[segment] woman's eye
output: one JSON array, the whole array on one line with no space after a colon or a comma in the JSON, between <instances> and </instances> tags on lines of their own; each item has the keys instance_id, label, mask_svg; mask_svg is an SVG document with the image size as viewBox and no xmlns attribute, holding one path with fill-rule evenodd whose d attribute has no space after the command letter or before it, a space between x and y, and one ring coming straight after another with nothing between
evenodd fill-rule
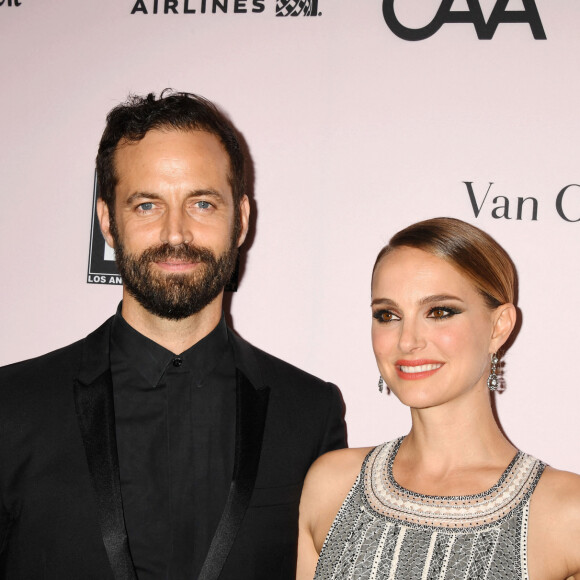
<instances>
[{"instance_id":1,"label":"woman's eye","mask_svg":"<svg viewBox=\"0 0 580 580\"><path fill-rule=\"evenodd\" d=\"M448 318L454 315L459 313L459 311L455 309L447 307L433 307L429 312L428 317L436 319L443 319Z\"/></svg>"},{"instance_id":2,"label":"woman's eye","mask_svg":"<svg viewBox=\"0 0 580 580\"><path fill-rule=\"evenodd\" d=\"M395 320L399 320L399 317L390 310L380 310L373 313L373 317L381 323L385 323L390 322Z\"/></svg>"}]
</instances>

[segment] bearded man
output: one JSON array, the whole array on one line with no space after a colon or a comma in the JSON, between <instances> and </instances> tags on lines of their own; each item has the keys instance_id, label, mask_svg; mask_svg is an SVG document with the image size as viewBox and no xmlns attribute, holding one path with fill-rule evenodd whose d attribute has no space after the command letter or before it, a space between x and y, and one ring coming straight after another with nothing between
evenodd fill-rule
<instances>
[{"instance_id":1,"label":"bearded man","mask_svg":"<svg viewBox=\"0 0 580 580\"><path fill-rule=\"evenodd\" d=\"M115 315L85 339L47 355L0 369L0 579L140 579L266 580L294 578L299 497L307 468L322 453L345 446L342 402L336 388L248 344L227 327L222 311L223 291L235 268L238 250L248 232L250 206L246 191L245 162L237 131L212 103L193 94L166 92L159 96L133 97L110 112L97 156L98 212L102 233L114 250L123 285L123 299Z\"/></svg>"}]
</instances>

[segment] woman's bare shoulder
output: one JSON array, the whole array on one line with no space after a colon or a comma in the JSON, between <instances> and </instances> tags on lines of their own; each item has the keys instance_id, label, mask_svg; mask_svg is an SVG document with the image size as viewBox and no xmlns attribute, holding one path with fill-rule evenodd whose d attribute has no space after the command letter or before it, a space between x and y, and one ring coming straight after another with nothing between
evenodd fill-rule
<instances>
[{"instance_id":1,"label":"woman's bare shoulder","mask_svg":"<svg viewBox=\"0 0 580 580\"><path fill-rule=\"evenodd\" d=\"M341 479L349 478L353 474L358 474L365 458L374 447L363 447L361 448L347 448L329 452L319 457L313 464L308 472L307 479L311 479L318 483L322 483L329 478L333 479L337 477Z\"/></svg>"},{"instance_id":2,"label":"woman's bare shoulder","mask_svg":"<svg viewBox=\"0 0 580 580\"><path fill-rule=\"evenodd\" d=\"M325 498L326 503L333 505L340 500L339 508L354 483L361 469L362 464L366 456L373 448L349 448L328 452L317 459L310 468L304 483L302 502L307 502L312 499L320 507L321 498Z\"/></svg>"},{"instance_id":3,"label":"woman's bare shoulder","mask_svg":"<svg viewBox=\"0 0 580 580\"><path fill-rule=\"evenodd\" d=\"M335 517L358 476L363 462L366 456L373 448L361 448L343 449L326 453L315 461L311 467L306 477L302 494L300 509L302 525L308 529L318 553Z\"/></svg>"},{"instance_id":4,"label":"woman's bare shoulder","mask_svg":"<svg viewBox=\"0 0 580 580\"><path fill-rule=\"evenodd\" d=\"M534 498L541 504L553 509L565 511L580 509L580 475L565 471L560 470L547 466L544 471L538 483Z\"/></svg>"},{"instance_id":5,"label":"woman's bare shoulder","mask_svg":"<svg viewBox=\"0 0 580 580\"><path fill-rule=\"evenodd\" d=\"M580 553L577 548L580 543L580 475L555 469L550 467L546 467L533 494L530 506L529 546L530 562L537 557L538 565L542 567L547 564L549 569L558 562L566 566L565 574L569 577L580 573ZM544 577L550 577L547 569Z\"/></svg>"}]
</instances>

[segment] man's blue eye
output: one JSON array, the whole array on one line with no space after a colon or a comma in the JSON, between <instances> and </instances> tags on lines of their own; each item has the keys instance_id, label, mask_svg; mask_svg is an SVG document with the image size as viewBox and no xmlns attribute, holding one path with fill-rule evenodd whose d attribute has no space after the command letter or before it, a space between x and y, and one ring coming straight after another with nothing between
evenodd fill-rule
<instances>
[{"instance_id":1,"label":"man's blue eye","mask_svg":"<svg viewBox=\"0 0 580 580\"><path fill-rule=\"evenodd\" d=\"M149 211L153 209L153 203L151 202L146 202L139 205L139 208L144 211Z\"/></svg>"},{"instance_id":2,"label":"man's blue eye","mask_svg":"<svg viewBox=\"0 0 580 580\"><path fill-rule=\"evenodd\" d=\"M198 201L197 204L200 209L208 209L212 206L211 205L209 202L201 200L202 201Z\"/></svg>"}]
</instances>

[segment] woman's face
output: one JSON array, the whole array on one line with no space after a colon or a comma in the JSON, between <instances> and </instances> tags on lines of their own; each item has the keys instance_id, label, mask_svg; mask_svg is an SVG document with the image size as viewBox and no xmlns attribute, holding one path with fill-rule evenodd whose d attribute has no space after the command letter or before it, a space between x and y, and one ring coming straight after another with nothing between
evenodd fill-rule
<instances>
[{"instance_id":1,"label":"woman's face","mask_svg":"<svg viewBox=\"0 0 580 580\"><path fill-rule=\"evenodd\" d=\"M426 408L436 406L486 388L490 365L490 353L495 352L510 334L499 336L497 321L505 306L492 310L486 305L483 298L467 278L446 261L422 250L402 246L388 254L377 264L372 283L372 343L380 372L388 386L404 404L414 408Z\"/></svg>"}]
</instances>

